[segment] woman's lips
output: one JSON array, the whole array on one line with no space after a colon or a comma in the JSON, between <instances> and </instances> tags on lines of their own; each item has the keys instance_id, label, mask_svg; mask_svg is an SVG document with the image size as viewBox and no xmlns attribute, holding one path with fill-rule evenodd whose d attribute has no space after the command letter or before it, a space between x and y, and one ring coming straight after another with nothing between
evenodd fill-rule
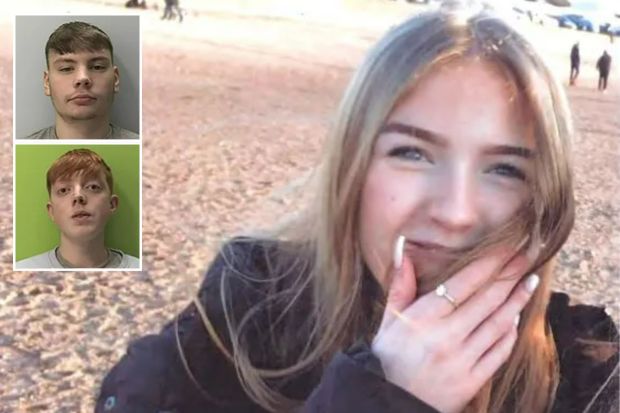
<instances>
[{"instance_id":1,"label":"woman's lips","mask_svg":"<svg viewBox=\"0 0 620 413\"><path fill-rule=\"evenodd\" d=\"M408 240L405 245L405 253L415 261L424 260L443 261L451 261L456 259L464 253L465 249L461 248L454 248L443 246L444 245L429 242L417 241L412 241Z\"/></svg>"}]
</instances>

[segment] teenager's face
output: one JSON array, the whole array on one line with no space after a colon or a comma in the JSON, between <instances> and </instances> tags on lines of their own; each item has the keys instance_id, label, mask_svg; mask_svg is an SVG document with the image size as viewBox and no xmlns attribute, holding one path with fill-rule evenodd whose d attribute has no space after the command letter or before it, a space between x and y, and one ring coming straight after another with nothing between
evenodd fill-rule
<instances>
[{"instance_id":1,"label":"teenager's face","mask_svg":"<svg viewBox=\"0 0 620 413\"><path fill-rule=\"evenodd\" d=\"M433 71L419 82L411 93L398 104L388 118L376 141L362 194L360 221L362 255L371 270L381 283L392 264L393 248L398 235L406 236L405 252L415 267L420 292L428 291L436 284L433 280L462 254L462 250L472 247L486 234L508 220L531 195L528 181L532 178L534 142L531 123L512 85L493 65L480 61L464 61L453 63Z\"/></svg>"},{"instance_id":2,"label":"teenager's face","mask_svg":"<svg viewBox=\"0 0 620 413\"><path fill-rule=\"evenodd\" d=\"M47 205L48 214L52 220L58 227L63 236L74 241L89 241L103 235L106 224L111 214L116 211L118 204L118 199L117 195L112 195L102 171L99 176L87 177L80 173L74 174L71 179L57 180L51 187L50 199Z\"/></svg>"},{"instance_id":3,"label":"teenager's face","mask_svg":"<svg viewBox=\"0 0 620 413\"><path fill-rule=\"evenodd\" d=\"M101 50L96 52L84 51L73 53L60 54L51 49L48 59L49 68L44 74L44 86L45 94L50 97L58 115L67 121L86 120L107 117L116 91L118 91L119 79L118 68L112 64L110 50Z\"/></svg>"}]
</instances>

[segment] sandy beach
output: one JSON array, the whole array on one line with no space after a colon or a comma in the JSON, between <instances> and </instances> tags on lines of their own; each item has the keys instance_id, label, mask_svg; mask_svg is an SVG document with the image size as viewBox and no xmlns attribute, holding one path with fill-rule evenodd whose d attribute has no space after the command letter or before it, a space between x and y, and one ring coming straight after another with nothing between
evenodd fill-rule
<instances>
[{"instance_id":1,"label":"sandy beach","mask_svg":"<svg viewBox=\"0 0 620 413\"><path fill-rule=\"evenodd\" d=\"M143 272L13 272L12 55L12 20L5 16L0 21L0 100L0 193L5 201L0 206L0 412L91 412L104 374L119 360L131 340L157 331L190 301L222 237L267 226L309 200L306 183L320 157L321 148L339 99L352 72L370 46L390 27L420 9L403 2L350 0L329 11L297 1L230 1L181 1L187 12L184 23L160 20L161 10L124 10L122 1L56 1L56 13L141 13L143 29L143 123ZM559 255L553 288L568 292L577 301L606 307L617 323L620 319L617 299L620 295L620 113L620 37L612 44L607 36L527 25L528 33L536 42L567 89L575 117L575 184L578 208L575 229ZM604 48L612 52L615 60L607 93L596 91L595 60ZM570 45L580 39L583 65L577 86L567 87ZM27 0L13 13L42 13L35 0Z\"/></svg>"}]
</instances>

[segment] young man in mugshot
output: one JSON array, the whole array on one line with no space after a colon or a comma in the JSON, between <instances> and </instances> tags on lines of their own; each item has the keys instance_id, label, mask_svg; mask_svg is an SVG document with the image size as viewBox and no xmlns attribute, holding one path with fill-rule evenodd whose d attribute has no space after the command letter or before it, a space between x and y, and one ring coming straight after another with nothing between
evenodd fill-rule
<instances>
[{"instance_id":1,"label":"young man in mugshot","mask_svg":"<svg viewBox=\"0 0 620 413\"><path fill-rule=\"evenodd\" d=\"M76 21L62 24L50 36L45 46L46 66L43 77L45 94L50 97L56 113L55 124L31 134L27 139L139 139L137 134L112 124L109 118L114 96L119 90L119 71L113 60L113 47L110 39L104 31L89 23Z\"/></svg>"},{"instance_id":2,"label":"young man in mugshot","mask_svg":"<svg viewBox=\"0 0 620 413\"><path fill-rule=\"evenodd\" d=\"M46 252L20 261L16 263L16 269L99 268L139 268L139 260L116 249L105 246L105 227L112 214L116 212L120 200L113 190L113 177L110 168L99 155L89 149L74 149L64 154L53 163L47 173L47 188L49 199L47 206L47 214L60 231L60 240L58 246Z\"/></svg>"}]
</instances>

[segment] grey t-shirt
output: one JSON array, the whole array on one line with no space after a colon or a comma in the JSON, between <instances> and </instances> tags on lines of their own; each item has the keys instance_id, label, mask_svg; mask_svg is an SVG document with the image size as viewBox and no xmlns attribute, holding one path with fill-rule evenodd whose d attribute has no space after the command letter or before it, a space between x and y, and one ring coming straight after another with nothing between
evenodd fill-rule
<instances>
[{"instance_id":1,"label":"grey t-shirt","mask_svg":"<svg viewBox=\"0 0 620 413\"><path fill-rule=\"evenodd\" d=\"M123 128L110 124L110 130L107 136L102 137L102 139L139 139L139 135L133 132ZM22 139L58 139L55 129L55 125L42 129Z\"/></svg>"},{"instance_id":2,"label":"grey t-shirt","mask_svg":"<svg viewBox=\"0 0 620 413\"><path fill-rule=\"evenodd\" d=\"M60 269L65 268L58 259L56 253L56 247L46 252L18 261L15 265L15 269ZM109 248L112 255L111 259L104 268L124 268L139 269L139 259L135 257L128 255L117 249Z\"/></svg>"}]
</instances>

